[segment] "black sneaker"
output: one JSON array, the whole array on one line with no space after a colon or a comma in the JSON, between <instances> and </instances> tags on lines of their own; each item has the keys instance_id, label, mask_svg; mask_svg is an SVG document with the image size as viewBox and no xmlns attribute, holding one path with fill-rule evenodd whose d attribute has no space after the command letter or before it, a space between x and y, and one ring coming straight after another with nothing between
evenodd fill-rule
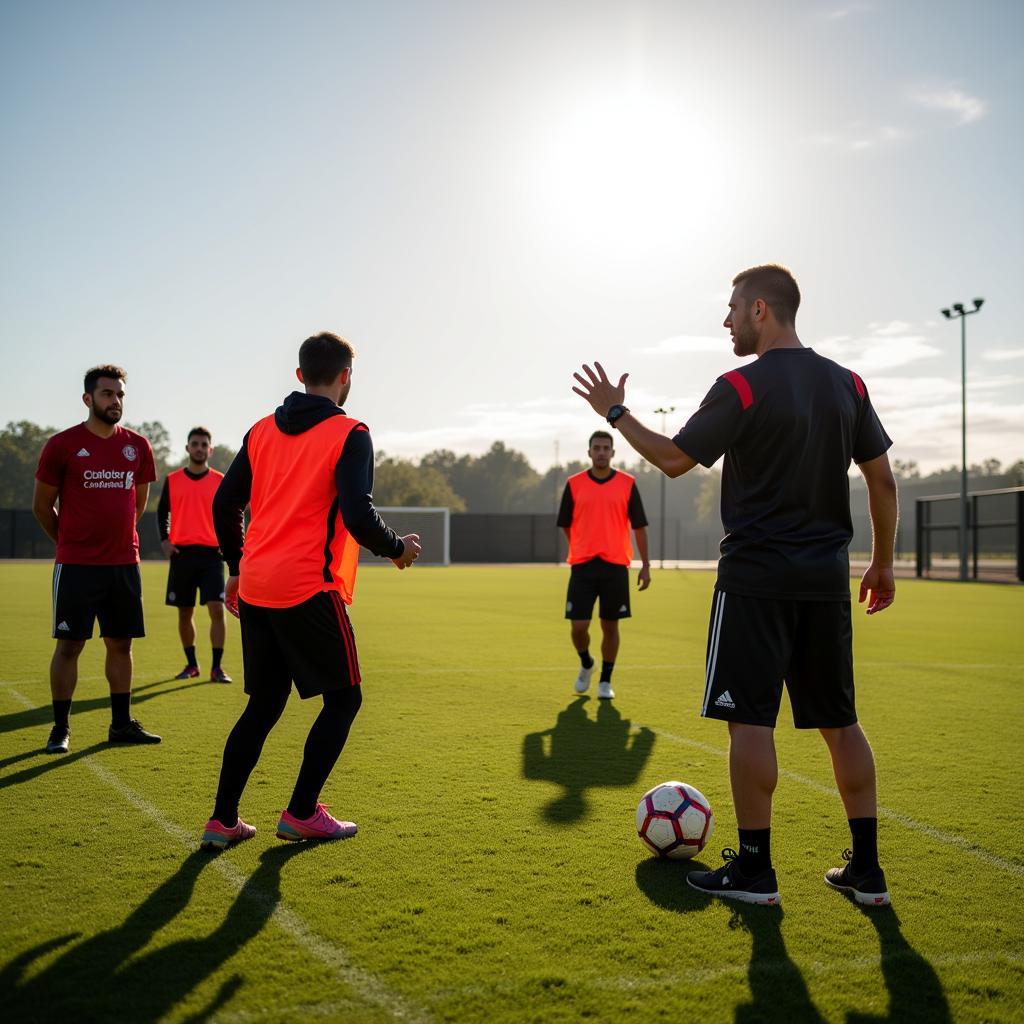
<instances>
[{"instance_id":1,"label":"black sneaker","mask_svg":"<svg viewBox=\"0 0 1024 1024\"><path fill-rule=\"evenodd\" d=\"M112 724L109 729L108 740L112 743L135 744L156 744L161 742L161 737L146 731L138 720L132 719L127 725L117 728Z\"/></svg>"},{"instance_id":2,"label":"black sneaker","mask_svg":"<svg viewBox=\"0 0 1024 1024\"><path fill-rule=\"evenodd\" d=\"M51 731L47 742L46 749L46 754L67 754L69 749L70 729L68 726L62 726L54 725Z\"/></svg>"},{"instance_id":3,"label":"black sneaker","mask_svg":"<svg viewBox=\"0 0 1024 1024\"><path fill-rule=\"evenodd\" d=\"M726 863L716 870L707 872L691 872L687 877L688 884L699 891L712 895L747 903L772 906L779 905L780 899L776 875L773 868L768 868L750 877L742 873L739 867L738 854L730 848L722 850L722 856Z\"/></svg>"},{"instance_id":4,"label":"black sneaker","mask_svg":"<svg viewBox=\"0 0 1024 1024\"><path fill-rule=\"evenodd\" d=\"M888 906L891 902L890 896L887 890L884 872L879 868L875 868L861 874L854 874L852 860L852 851L848 849L843 852L843 859L848 863L842 868L833 868L828 870L823 878L826 884L833 888L851 895L858 904L869 906Z\"/></svg>"}]
</instances>

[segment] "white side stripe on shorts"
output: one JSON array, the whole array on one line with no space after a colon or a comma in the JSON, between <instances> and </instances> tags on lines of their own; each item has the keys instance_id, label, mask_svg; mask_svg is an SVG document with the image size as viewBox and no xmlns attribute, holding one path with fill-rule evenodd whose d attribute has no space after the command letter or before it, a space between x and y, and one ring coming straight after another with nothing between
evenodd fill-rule
<instances>
[{"instance_id":1,"label":"white side stripe on shorts","mask_svg":"<svg viewBox=\"0 0 1024 1024\"><path fill-rule=\"evenodd\" d=\"M710 696L712 683L716 668L722 620L724 611L725 593L719 590L716 595L714 615L711 633L709 640L706 671L706 682L704 698L700 716L705 716Z\"/></svg>"},{"instance_id":2,"label":"white side stripe on shorts","mask_svg":"<svg viewBox=\"0 0 1024 1024\"><path fill-rule=\"evenodd\" d=\"M52 623L51 634L56 636L57 630L57 600L58 596L60 575L62 567L61 563L55 563L53 574L52 601Z\"/></svg>"}]
</instances>

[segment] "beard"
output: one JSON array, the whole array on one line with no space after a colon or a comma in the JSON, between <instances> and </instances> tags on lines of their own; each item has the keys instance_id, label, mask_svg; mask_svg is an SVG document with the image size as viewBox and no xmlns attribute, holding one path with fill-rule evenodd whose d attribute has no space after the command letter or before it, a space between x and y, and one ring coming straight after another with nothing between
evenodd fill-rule
<instances>
[{"instance_id":1,"label":"beard","mask_svg":"<svg viewBox=\"0 0 1024 1024\"><path fill-rule=\"evenodd\" d=\"M748 356L756 353L759 335L749 315L734 331L734 353L738 356Z\"/></svg>"},{"instance_id":2,"label":"beard","mask_svg":"<svg viewBox=\"0 0 1024 1024\"><path fill-rule=\"evenodd\" d=\"M122 410L116 407L109 407L105 409L99 409L93 406L93 413L97 419L106 424L112 426L117 424L121 418L122 414Z\"/></svg>"}]
</instances>

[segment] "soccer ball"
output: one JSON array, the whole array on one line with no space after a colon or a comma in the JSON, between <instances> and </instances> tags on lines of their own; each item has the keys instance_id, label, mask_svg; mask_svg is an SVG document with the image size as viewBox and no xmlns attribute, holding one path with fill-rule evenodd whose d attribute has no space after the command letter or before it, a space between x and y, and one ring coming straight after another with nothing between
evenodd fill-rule
<instances>
[{"instance_id":1,"label":"soccer ball","mask_svg":"<svg viewBox=\"0 0 1024 1024\"><path fill-rule=\"evenodd\" d=\"M656 786L644 794L637 807L636 824L639 837L656 855L673 859L689 859L704 848L713 830L713 815L708 801L698 789L678 781L671 781Z\"/></svg>"}]
</instances>

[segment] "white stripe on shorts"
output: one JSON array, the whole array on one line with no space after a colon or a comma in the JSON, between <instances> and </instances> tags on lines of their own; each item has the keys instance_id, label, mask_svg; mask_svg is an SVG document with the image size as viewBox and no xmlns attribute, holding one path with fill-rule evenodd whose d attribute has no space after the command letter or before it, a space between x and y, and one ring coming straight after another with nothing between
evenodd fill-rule
<instances>
[{"instance_id":1,"label":"white stripe on shorts","mask_svg":"<svg viewBox=\"0 0 1024 1024\"><path fill-rule=\"evenodd\" d=\"M711 687L716 668L722 620L724 611L725 593L719 590L716 594L715 607L711 634L709 639L706 672L706 682L704 698L700 716L705 717L711 691Z\"/></svg>"},{"instance_id":2,"label":"white stripe on shorts","mask_svg":"<svg viewBox=\"0 0 1024 1024\"><path fill-rule=\"evenodd\" d=\"M60 563L55 563L53 575L52 596L52 621L51 634L56 636L57 628L57 603L59 588L59 583L62 566Z\"/></svg>"}]
</instances>

